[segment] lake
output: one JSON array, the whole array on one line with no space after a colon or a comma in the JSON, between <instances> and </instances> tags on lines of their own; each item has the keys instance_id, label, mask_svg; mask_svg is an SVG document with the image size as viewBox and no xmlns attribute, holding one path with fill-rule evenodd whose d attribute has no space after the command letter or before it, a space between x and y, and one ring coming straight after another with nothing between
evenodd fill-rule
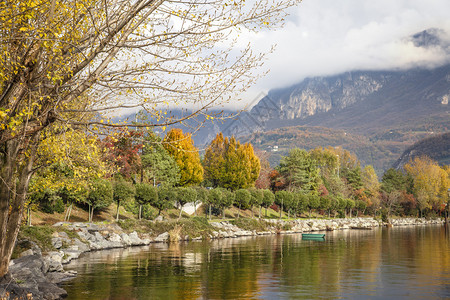
<instances>
[{"instance_id":1,"label":"lake","mask_svg":"<svg viewBox=\"0 0 450 300\"><path fill-rule=\"evenodd\" d=\"M64 268L78 271L78 277L62 285L69 295L67 299L312 299L322 298L365 299L437 299L450 298L450 237L448 229L441 225L378 228L373 230L341 230L327 233L324 241L302 240L300 234L264 236L173 244L153 244L149 246L87 253L79 259L69 264Z\"/></svg>"}]
</instances>

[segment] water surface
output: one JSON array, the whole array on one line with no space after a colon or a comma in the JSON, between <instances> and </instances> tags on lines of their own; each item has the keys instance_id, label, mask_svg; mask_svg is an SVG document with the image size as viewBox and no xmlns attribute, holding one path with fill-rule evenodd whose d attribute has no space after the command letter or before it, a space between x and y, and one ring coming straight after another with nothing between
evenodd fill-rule
<instances>
[{"instance_id":1,"label":"water surface","mask_svg":"<svg viewBox=\"0 0 450 300\"><path fill-rule=\"evenodd\" d=\"M450 236L443 226L434 225L368 230L347 230L328 232L324 241L303 241L300 234L253 237L173 244L155 244L145 247L112 250L88 253L65 267L78 271L78 277L62 286L69 294L68 299L313 299L321 298L362 299L439 299L450 298Z\"/></svg>"}]
</instances>

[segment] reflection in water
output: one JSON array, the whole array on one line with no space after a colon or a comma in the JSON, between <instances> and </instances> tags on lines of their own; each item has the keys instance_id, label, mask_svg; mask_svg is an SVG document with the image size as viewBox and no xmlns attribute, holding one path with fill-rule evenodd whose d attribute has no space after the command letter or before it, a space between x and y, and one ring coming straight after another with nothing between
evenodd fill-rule
<instances>
[{"instance_id":1,"label":"reflection in water","mask_svg":"<svg viewBox=\"0 0 450 300\"><path fill-rule=\"evenodd\" d=\"M300 235L284 235L217 240L210 242L195 242L176 244L155 244L145 247L113 250L90 253L66 267L78 271L78 277L64 285L69 294L68 299L236 299L367 298L376 299L417 298L438 299L450 297L450 239L443 226L424 226L420 227L403 227L365 231L351 230L328 232L325 241L302 240Z\"/></svg>"}]
</instances>

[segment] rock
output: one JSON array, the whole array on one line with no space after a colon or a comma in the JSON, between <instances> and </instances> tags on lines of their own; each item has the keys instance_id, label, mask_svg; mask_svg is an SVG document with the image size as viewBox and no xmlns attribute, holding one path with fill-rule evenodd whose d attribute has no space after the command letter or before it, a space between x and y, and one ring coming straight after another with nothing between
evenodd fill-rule
<instances>
[{"instance_id":1,"label":"rock","mask_svg":"<svg viewBox=\"0 0 450 300\"><path fill-rule=\"evenodd\" d=\"M63 271L62 260L64 253L65 252L49 252L47 256L43 259L48 263L48 267L47 272L61 272Z\"/></svg>"},{"instance_id":2,"label":"rock","mask_svg":"<svg viewBox=\"0 0 450 300\"><path fill-rule=\"evenodd\" d=\"M164 220L163 216L160 215L158 216L154 219L154 221L159 222L165 221Z\"/></svg>"},{"instance_id":3,"label":"rock","mask_svg":"<svg viewBox=\"0 0 450 300\"><path fill-rule=\"evenodd\" d=\"M112 232L114 233L111 233L107 239L109 241L114 243L118 243L120 244L122 243L122 239L121 236L116 233Z\"/></svg>"},{"instance_id":4,"label":"rock","mask_svg":"<svg viewBox=\"0 0 450 300\"><path fill-rule=\"evenodd\" d=\"M126 233L122 233L120 236L120 237L122 240L122 244L125 246L130 246L132 245L132 241L130 237Z\"/></svg>"},{"instance_id":5,"label":"rock","mask_svg":"<svg viewBox=\"0 0 450 300\"><path fill-rule=\"evenodd\" d=\"M167 242L169 238L169 233L167 232L165 232L161 234L157 237L156 237L154 241L157 242Z\"/></svg>"},{"instance_id":6,"label":"rock","mask_svg":"<svg viewBox=\"0 0 450 300\"><path fill-rule=\"evenodd\" d=\"M56 249L60 249L61 248L63 244L62 243L62 239L58 237L55 237L51 239L52 246Z\"/></svg>"},{"instance_id":7,"label":"rock","mask_svg":"<svg viewBox=\"0 0 450 300\"><path fill-rule=\"evenodd\" d=\"M21 253L20 253L19 257L29 256L34 254L32 249L29 249L25 251Z\"/></svg>"},{"instance_id":8,"label":"rock","mask_svg":"<svg viewBox=\"0 0 450 300\"><path fill-rule=\"evenodd\" d=\"M46 276L49 281L53 283L58 284L65 281L72 279L77 276L77 273L78 272L70 270L72 271L60 272L53 272L46 275L48 276Z\"/></svg>"},{"instance_id":9,"label":"rock","mask_svg":"<svg viewBox=\"0 0 450 300\"><path fill-rule=\"evenodd\" d=\"M59 299L68 295L66 291L62 289L48 279L46 275L45 268L44 259L38 255L30 255L14 260L14 264L9 269L10 273L15 280L15 282L21 282L20 284L12 283L14 281L9 281L8 285L4 286L0 282L0 291L5 289L13 294L12 299L20 297L25 297L22 299L27 299L27 294L32 294L33 300L42 299Z\"/></svg>"},{"instance_id":10,"label":"rock","mask_svg":"<svg viewBox=\"0 0 450 300\"><path fill-rule=\"evenodd\" d=\"M137 233L135 231L131 233L130 232L129 237L131 241L131 245L135 246L139 245L143 245L144 244L142 240L138 237Z\"/></svg>"},{"instance_id":11,"label":"rock","mask_svg":"<svg viewBox=\"0 0 450 300\"><path fill-rule=\"evenodd\" d=\"M73 246L77 246L79 252L80 251L82 253L87 252L91 251L90 250L89 246L78 239L75 238L73 241Z\"/></svg>"}]
</instances>

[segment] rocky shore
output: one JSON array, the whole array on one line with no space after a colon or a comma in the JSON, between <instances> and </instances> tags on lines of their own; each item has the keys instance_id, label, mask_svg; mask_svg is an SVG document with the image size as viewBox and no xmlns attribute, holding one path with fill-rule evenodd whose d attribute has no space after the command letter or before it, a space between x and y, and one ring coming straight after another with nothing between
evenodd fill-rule
<instances>
[{"instance_id":1,"label":"rocky shore","mask_svg":"<svg viewBox=\"0 0 450 300\"><path fill-rule=\"evenodd\" d=\"M11 261L9 274L0 283L0 299L60 299L67 296L66 292L57 285L76 276L74 272L65 272L63 265L79 257L82 253L108 249L147 245L151 243L173 241L210 239L277 234L282 234L349 229L365 229L387 225L387 224L372 218L352 218L350 219L337 219L323 220L319 219L279 220L265 220L266 229L261 231L243 229L227 221L210 223L214 229L209 235L202 237L179 236L171 232L165 232L156 236L151 236L150 234L126 233L116 224L66 223L58 223L53 226L66 229L53 234L51 241L53 246L57 250L46 253L43 257L40 249L30 241L32 247L21 254L19 258ZM392 219L390 226L422 225L433 224L442 224L443 220L430 220L415 218ZM67 230L75 232L77 237L69 237Z\"/></svg>"}]
</instances>

